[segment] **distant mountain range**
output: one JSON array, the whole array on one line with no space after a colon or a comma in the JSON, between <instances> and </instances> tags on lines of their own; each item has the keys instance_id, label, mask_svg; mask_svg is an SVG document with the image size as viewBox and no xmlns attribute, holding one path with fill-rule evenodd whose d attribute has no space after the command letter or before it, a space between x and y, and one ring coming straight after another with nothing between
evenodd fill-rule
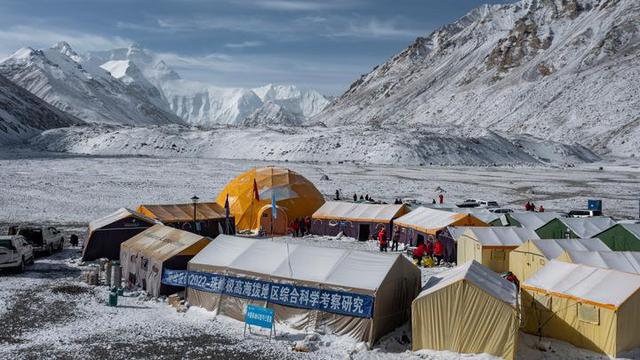
<instances>
[{"instance_id":1,"label":"distant mountain range","mask_svg":"<svg viewBox=\"0 0 640 360\"><path fill-rule=\"evenodd\" d=\"M134 44L126 48L77 54L64 42L45 50L21 49L0 63L0 74L70 116L57 112L58 120L33 127L25 122L25 128L48 129L86 122L98 125L44 131L29 143L46 150L88 153L199 156L253 159L456 165L561 164L598 160L602 156L635 157L640 141L640 2L636 0L523 0L512 4L483 6L417 40L401 52L355 81L341 97L332 100L313 90L302 90L290 85L267 85L253 89L224 88L183 79L159 56ZM12 127L29 118L13 116ZM7 128L4 113L0 111L0 124ZM40 103L39 111L52 111Z\"/></svg>"},{"instance_id":2,"label":"distant mountain range","mask_svg":"<svg viewBox=\"0 0 640 360\"><path fill-rule=\"evenodd\" d=\"M116 124L142 126L176 124L194 125L206 128L218 125L243 125L249 117L249 123L275 124L281 121L286 124L300 123L307 118L317 115L330 101L315 90L302 90L290 85L268 85L254 89L224 88L181 79L178 73L155 55L134 44L127 48L90 52L84 55L77 54L67 42L61 42L46 50L21 49L0 63L0 74L56 107L90 123ZM272 112L274 107L280 110L276 113Z\"/></svg>"}]
</instances>

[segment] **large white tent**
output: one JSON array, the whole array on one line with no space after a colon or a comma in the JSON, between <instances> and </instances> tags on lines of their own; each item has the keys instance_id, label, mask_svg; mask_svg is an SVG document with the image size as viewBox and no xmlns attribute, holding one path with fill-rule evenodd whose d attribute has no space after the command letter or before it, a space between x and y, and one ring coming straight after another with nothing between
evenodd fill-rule
<instances>
[{"instance_id":1,"label":"large white tent","mask_svg":"<svg viewBox=\"0 0 640 360\"><path fill-rule=\"evenodd\" d=\"M188 267L189 273L197 273L206 277L219 278L224 283L218 289L188 286L187 298L190 303L241 320L245 304L251 303L269 307L275 310L277 320L296 328L326 328L338 334L345 334L372 344L381 336L408 320L411 302L419 291L421 282L420 271L401 254L384 254L332 248L316 247L229 236L220 236L191 260ZM261 286L268 288L266 293L252 292L252 287ZM314 303L310 294L317 293L318 297ZM238 283L243 283L246 291L237 288ZM302 295L306 291L306 301L302 303ZM297 295L294 302L292 295L294 291Z\"/></svg>"},{"instance_id":2,"label":"large white tent","mask_svg":"<svg viewBox=\"0 0 640 360\"><path fill-rule=\"evenodd\" d=\"M640 274L640 252L618 251L583 251L567 250L561 255L557 259L562 261L585 265L608 269L612 269L625 272Z\"/></svg>"}]
</instances>

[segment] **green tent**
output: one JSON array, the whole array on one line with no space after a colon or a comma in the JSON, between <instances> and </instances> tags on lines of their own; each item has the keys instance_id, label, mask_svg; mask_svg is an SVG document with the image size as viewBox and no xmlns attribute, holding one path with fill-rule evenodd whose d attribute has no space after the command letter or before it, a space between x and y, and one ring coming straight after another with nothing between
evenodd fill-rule
<instances>
[{"instance_id":1,"label":"green tent","mask_svg":"<svg viewBox=\"0 0 640 360\"><path fill-rule=\"evenodd\" d=\"M617 224L609 217L589 217L587 218L559 218L553 219L537 229L536 232L541 239L581 238L589 238L598 237L595 235Z\"/></svg>"},{"instance_id":2,"label":"green tent","mask_svg":"<svg viewBox=\"0 0 640 360\"><path fill-rule=\"evenodd\" d=\"M611 249L615 251L640 251L640 224L618 224L594 236L599 238Z\"/></svg>"},{"instance_id":3,"label":"green tent","mask_svg":"<svg viewBox=\"0 0 640 360\"><path fill-rule=\"evenodd\" d=\"M544 225L553 219L561 217L561 214L552 212L514 212L512 213L508 213L501 217L501 224L507 226L514 226L527 228L531 230L536 230L540 227Z\"/></svg>"}]
</instances>

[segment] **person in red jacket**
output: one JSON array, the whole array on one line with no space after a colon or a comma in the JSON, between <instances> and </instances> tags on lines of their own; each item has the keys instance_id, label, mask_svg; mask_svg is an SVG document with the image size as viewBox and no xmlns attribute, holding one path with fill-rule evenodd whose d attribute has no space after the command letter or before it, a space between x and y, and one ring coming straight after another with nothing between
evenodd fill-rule
<instances>
[{"instance_id":1,"label":"person in red jacket","mask_svg":"<svg viewBox=\"0 0 640 360\"><path fill-rule=\"evenodd\" d=\"M381 252L387 252L387 246L386 231L384 227L379 231L378 236L378 240Z\"/></svg>"},{"instance_id":2,"label":"person in red jacket","mask_svg":"<svg viewBox=\"0 0 640 360\"><path fill-rule=\"evenodd\" d=\"M420 266L421 264L422 259L425 254L425 245L422 243L420 243L413 251L412 255L414 260L417 260L417 266Z\"/></svg>"},{"instance_id":3,"label":"person in red jacket","mask_svg":"<svg viewBox=\"0 0 640 360\"><path fill-rule=\"evenodd\" d=\"M299 223L297 219L294 219L294 220L291 227L292 227L293 233L293 237L297 237L298 236L299 228Z\"/></svg>"},{"instance_id":4,"label":"person in red jacket","mask_svg":"<svg viewBox=\"0 0 640 360\"><path fill-rule=\"evenodd\" d=\"M442 242L438 239L437 238L433 246L433 253L437 263L437 265L440 265L443 259L443 253L444 251Z\"/></svg>"},{"instance_id":5,"label":"person in red jacket","mask_svg":"<svg viewBox=\"0 0 640 360\"><path fill-rule=\"evenodd\" d=\"M304 218L304 219L306 234L311 234L311 218L308 216Z\"/></svg>"}]
</instances>

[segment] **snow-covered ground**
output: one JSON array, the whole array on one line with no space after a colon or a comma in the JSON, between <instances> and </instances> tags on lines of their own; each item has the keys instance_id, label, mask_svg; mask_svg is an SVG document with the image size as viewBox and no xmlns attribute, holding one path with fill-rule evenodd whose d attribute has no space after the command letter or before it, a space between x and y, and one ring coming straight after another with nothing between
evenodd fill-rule
<instances>
[{"instance_id":1,"label":"snow-covered ground","mask_svg":"<svg viewBox=\"0 0 640 360\"><path fill-rule=\"evenodd\" d=\"M0 222L39 221L58 223L84 223L109 213L120 207L134 207L143 203L160 203L187 202L195 194L204 200L213 200L228 181L253 166L275 165L288 167L300 173L316 184L322 193L329 197L339 188L347 199L355 194L368 194L374 198L391 202L397 197L418 199L427 202L434 198L438 187L445 190L445 201L450 204L468 198L495 200L504 205L520 208L529 199L549 210L566 210L585 207L588 198L603 199L605 213L618 217L638 217L638 187L640 180L637 167L604 165L604 170L598 170L598 164L579 168L525 167L400 167L373 165L245 161L190 158L98 157L45 154L27 154L2 151L0 157ZM320 180L326 174L330 180Z\"/></svg>"}]
</instances>

